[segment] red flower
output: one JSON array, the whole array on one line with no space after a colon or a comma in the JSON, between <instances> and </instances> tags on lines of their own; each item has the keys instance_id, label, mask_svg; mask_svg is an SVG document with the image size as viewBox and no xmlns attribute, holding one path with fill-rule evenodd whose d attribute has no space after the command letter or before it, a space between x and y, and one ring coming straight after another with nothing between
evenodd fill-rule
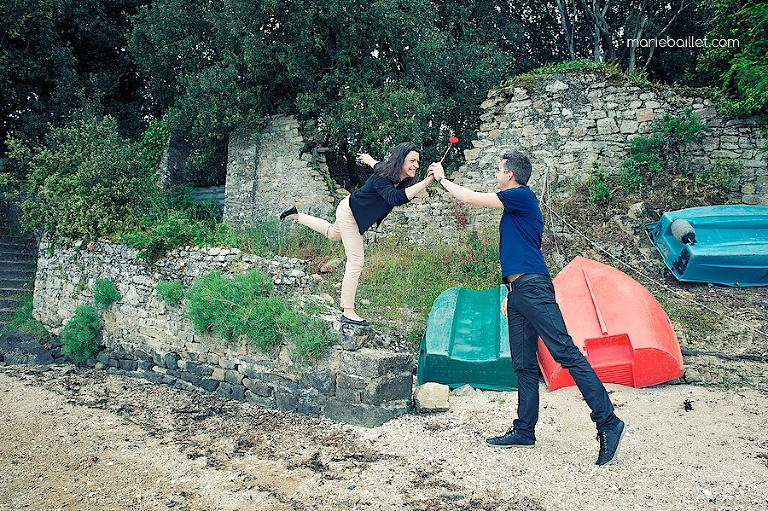
<instances>
[{"instance_id":1,"label":"red flower","mask_svg":"<svg viewBox=\"0 0 768 511\"><path fill-rule=\"evenodd\" d=\"M459 139L455 136L451 135L448 140L449 141L449 145L440 161L441 164L443 160L444 160L450 150L452 146L459 143Z\"/></svg>"}]
</instances>

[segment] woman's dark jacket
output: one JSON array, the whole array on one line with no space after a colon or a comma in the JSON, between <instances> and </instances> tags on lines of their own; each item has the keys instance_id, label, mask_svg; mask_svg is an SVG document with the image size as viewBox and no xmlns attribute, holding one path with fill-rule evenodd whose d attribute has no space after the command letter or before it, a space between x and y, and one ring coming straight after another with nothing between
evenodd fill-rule
<instances>
[{"instance_id":1,"label":"woman's dark jacket","mask_svg":"<svg viewBox=\"0 0 768 511\"><path fill-rule=\"evenodd\" d=\"M394 183L375 171L367 180L362 187L351 194L350 199L350 207L358 225L360 234L364 233L375 223L380 224L383 219L390 213L394 206L405 204L409 201L404 189L397 188Z\"/></svg>"}]
</instances>

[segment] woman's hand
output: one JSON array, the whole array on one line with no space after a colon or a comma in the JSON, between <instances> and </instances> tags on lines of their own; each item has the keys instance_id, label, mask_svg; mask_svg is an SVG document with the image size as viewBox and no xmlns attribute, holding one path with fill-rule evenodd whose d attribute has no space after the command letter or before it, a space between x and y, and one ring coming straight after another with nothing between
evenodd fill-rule
<instances>
[{"instance_id":1,"label":"woman's hand","mask_svg":"<svg viewBox=\"0 0 768 511\"><path fill-rule=\"evenodd\" d=\"M370 154L366 153L358 153L357 156L356 161L362 164L366 165L372 168L379 162L373 158Z\"/></svg>"},{"instance_id":2,"label":"woman's hand","mask_svg":"<svg viewBox=\"0 0 768 511\"><path fill-rule=\"evenodd\" d=\"M438 162L436 162L429 165L427 174L432 176L436 179L444 178L445 176L444 170L442 164Z\"/></svg>"}]
</instances>

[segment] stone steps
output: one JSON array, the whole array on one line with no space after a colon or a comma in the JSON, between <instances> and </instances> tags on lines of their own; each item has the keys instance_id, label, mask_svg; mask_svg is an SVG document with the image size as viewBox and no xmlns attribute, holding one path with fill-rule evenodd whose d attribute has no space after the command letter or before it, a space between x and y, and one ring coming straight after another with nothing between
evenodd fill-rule
<instances>
[{"instance_id":1,"label":"stone steps","mask_svg":"<svg viewBox=\"0 0 768 511\"><path fill-rule=\"evenodd\" d=\"M0 331L11 320L24 293L28 292L33 290L36 267L37 249L33 244L21 238L5 235L0 235Z\"/></svg>"}]
</instances>

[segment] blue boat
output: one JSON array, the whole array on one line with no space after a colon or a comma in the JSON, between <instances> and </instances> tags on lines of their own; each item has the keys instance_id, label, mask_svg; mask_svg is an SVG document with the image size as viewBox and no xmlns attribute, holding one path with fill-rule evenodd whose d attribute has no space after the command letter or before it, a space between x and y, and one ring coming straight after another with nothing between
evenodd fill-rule
<instances>
[{"instance_id":1,"label":"blue boat","mask_svg":"<svg viewBox=\"0 0 768 511\"><path fill-rule=\"evenodd\" d=\"M768 207L748 205L722 205L690 208L664 213L659 221L647 224L646 231L650 239L661 255L665 264L679 281L711 283L737 287L762 286L768 285Z\"/></svg>"}]
</instances>

